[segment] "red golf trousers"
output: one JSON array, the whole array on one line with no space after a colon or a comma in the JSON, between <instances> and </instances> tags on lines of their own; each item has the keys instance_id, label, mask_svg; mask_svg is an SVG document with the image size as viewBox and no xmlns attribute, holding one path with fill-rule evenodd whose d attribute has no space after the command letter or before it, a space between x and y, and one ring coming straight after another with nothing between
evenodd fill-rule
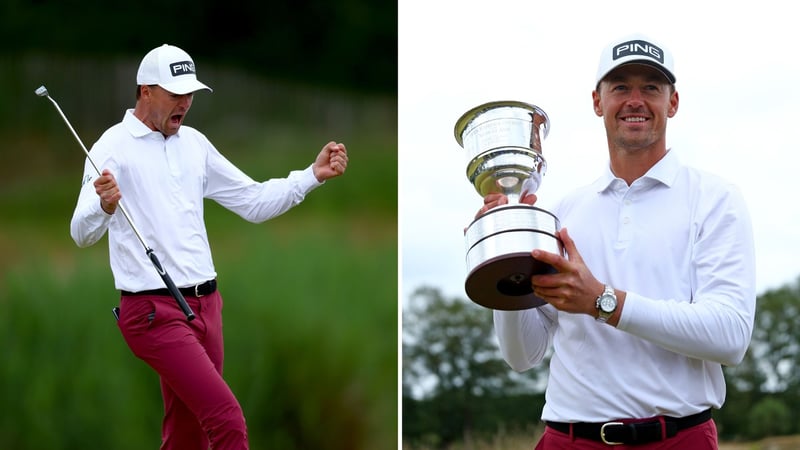
<instances>
[{"instance_id":1,"label":"red golf trousers","mask_svg":"<svg viewBox=\"0 0 800 450\"><path fill-rule=\"evenodd\" d=\"M122 295L118 325L126 342L134 354L148 364L159 374L164 405L164 416L162 426L162 450L208 450L209 446L214 450L248 450L246 424L240 405L222 376L223 361L222 298L217 291L209 295L201 297L186 296L185 299L196 315L193 321L188 321L171 296L147 295Z\"/></svg>"}]
</instances>

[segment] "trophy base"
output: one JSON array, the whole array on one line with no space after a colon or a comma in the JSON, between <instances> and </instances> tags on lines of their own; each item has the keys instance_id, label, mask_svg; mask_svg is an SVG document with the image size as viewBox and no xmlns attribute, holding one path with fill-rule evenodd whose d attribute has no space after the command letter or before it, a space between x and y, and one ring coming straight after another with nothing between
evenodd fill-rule
<instances>
[{"instance_id":1,"label":"trophy base","mask_svg":"<svg viewBox=\"0 0 800 450\"><path fill-rule=\"evenodd\" d=\"M531 275L552 273L556 270L550 265L534 259L531 254L532 249L539 249L553 253L563 254L562 245L555 233L560 228L558 219L549 212L533 206L520 204L495 208L477 219L468 227L466 235L468 248L467 255L468 274L465 284L466 293L473 302L488 308L500 310L519 310L535 308L544 304L543 300L534 295L530 281Z\"/></svg>"},{"instance_id":2,"label":"trophy base","mask_svg":"<svg viewBox=\"0 0 800 450\"><path fill-rule=\"evenodd\" d=\"M555 273L555 268L532 258L530 252L519 253L503 255L489 260L474 268L467 278L465 284L465 290L472 301L484 307L499 310L520 310L536 308L547 303L533 293L530 280L531 276L536 274Z\"/></svg>"}]
</instances>

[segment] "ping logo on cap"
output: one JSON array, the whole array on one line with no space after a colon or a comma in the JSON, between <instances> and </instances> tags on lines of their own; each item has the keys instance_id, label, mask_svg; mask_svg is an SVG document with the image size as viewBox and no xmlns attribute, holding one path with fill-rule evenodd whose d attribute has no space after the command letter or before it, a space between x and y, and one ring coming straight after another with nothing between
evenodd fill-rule
<instances>
[{"instance_id":1,"label":"ping logo on cap","mask_svg":"<svg viewBox=\"0 0 800 450\"><path fill-rule=\"evenodd\" d=\"M632 56L643 56L654 59L663 65L664 61L664 53L661 48L643 40L632 40L620 44L614 47L612 53L612 59L616 60L623 57Z\"/></svg>"},{"instance_id":2,"label":"ping logo on cap","mask_svg":"<svg viewBox=\"0 0 800 450\"><path fill-rule=\"evenodd\" d=\"M170 71L173 77L175 76L191 74L195 74L195 64L191 61L181 61L179 62L171 63L169 67L170 67Z\"/></svg>"}]
</instances>

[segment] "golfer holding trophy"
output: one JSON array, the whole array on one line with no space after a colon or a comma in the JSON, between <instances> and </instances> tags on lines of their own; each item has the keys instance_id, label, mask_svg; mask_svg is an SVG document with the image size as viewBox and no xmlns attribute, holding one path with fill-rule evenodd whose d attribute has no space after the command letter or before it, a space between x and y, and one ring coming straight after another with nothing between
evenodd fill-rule
<instances>
[{"instance_id":1,"label":"golfer holding trophy","mask_svg":"<svg viewBox=\"0 0 800 450\"><path fill-rule=\"evenodd\" d=\"M598 167L599 177L565 194L554 209L559 219L540 209L518 203L533 204L544 164L540 142L547 130L546 116L537 108L517 102L488 103L469 112L456 124L456 137L471 157L467 175L484 198L484 205L467 231L468 294L474 301L491 308L499 350L511 369L522 373L550 358L548 377L541 417L546 427L534 450L623 448L717 450L719 446L712 411L723 406L727 390L722 367L740 364L751 342L756 302L754 242L751 222L744 197L735 184L719 176L681 163L679 151L667 146L667 122L677 114L680 104L672 55L664 45L639 33L614 40L602 51L591 95L591 108L605 129L608 163Z\"/></svg>"}]
</instances>

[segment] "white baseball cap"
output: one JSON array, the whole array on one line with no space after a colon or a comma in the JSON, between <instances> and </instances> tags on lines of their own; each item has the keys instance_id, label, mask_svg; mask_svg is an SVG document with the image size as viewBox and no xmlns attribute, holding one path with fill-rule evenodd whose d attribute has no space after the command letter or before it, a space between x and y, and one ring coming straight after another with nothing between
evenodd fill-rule
<instances>
[{"instance_id":1,"label":"white baseball cap","mask_svg":"<svg viewBox=\"0 0 800 450\"><path fill-rule=\"evenodd\" d=\"M137 85L157 85L174 94L182 95L205 89L213 92L212 89L197 80L194 63L189 54L177 47L165 44L148 52L140 64L137 74Z\"/></svg>"},{"instance_id":2,"label":"white baseball cap","mask_svg":"<svg viewBox=\"0 0 800 450\"><path fill-rule=\"evenodd\" d=\"M671 53L667 48L648 37L641 34L634 34L613 41L602 51L596 78L597 85L607 75L616 68L626 64L644 64L658 69L667 79L670 83L674 84L676 80L674 73L674 61Z\"/></svg>"}]
</instances>

